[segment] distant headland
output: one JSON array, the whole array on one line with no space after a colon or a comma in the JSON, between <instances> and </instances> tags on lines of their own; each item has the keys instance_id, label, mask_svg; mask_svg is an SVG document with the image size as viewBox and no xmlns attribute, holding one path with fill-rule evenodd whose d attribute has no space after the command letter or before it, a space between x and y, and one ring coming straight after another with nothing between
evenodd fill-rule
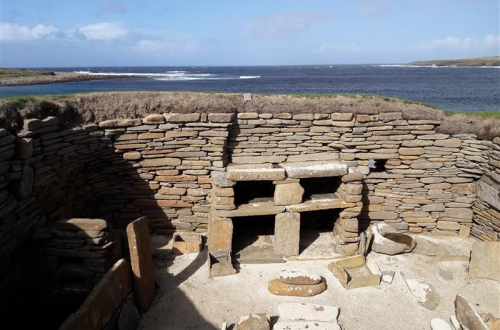
<instances>
[{"instance_id":1,"label":"distant headland","mask_svg":"<svg viewBox=\"0 0 500 330\"><path fill-rule=\"evenodd\" d=\"M500 56L494 56L488 57L466 59L439 60L422 61L418 61L409 63L409 65L418 66L459 66L457 67L464 66L500 66Z\"/></svg>"},{"instance_id":2,"label":"distant headland","mask_svg":"<svg viewBox=\"0 0 500 330\"><path fill-rule=\"evenodd\" d=\"M18 86L27 85L46 84L81 81L125 78L131 78L136 77L131 75L116 75L96 74L92 75L74 72L59 72L23 69L14 69L0 68L0 86Z\"/></svg>"}]
</instances>

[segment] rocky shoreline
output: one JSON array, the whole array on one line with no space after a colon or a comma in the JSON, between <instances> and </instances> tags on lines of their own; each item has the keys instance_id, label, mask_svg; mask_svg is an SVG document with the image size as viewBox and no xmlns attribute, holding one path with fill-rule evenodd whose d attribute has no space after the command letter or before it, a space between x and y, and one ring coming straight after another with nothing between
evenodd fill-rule
<instances>
[{"instance_id":1,"label":"rocky shoreline","mask_svg":"<svg viewBox=\"0 0 500 330\"><path fill-rule=\"evenodd\" d=\"M90 75L78 73L68 72L54 72L54 75L44 75L46 74L24 76L6 77L0 77L0 86L22 86L44 84L62 83L69 82L89 81L93 80L116 79L132 78L136 78L135 76L131 76L103 75Z\"/></svg>"}]
</instances>

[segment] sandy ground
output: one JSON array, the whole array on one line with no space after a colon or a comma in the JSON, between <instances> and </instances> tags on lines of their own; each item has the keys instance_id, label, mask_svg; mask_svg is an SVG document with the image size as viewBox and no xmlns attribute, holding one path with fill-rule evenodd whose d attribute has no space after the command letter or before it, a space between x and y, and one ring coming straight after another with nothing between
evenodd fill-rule
<instances>
[{"instance_id":1,"label":"sandy ground","mask_svg":"<svg viewBox=\"0 0 500 330\"><path fill-rule=\"evenodd\" d=\"M156 251L156 276L159 286L159 293L152 307L143 317L140 329L147 330L160 329L164 330L189 329L220 329L222 322L234 323L238 317L251 313L268 313L275 322L278 315L277 305L284 302L299 302L332 305L340 308L339 322L343 329L395 329L430 329L430 320L437 317L448 321L450 316L454 314L454 297L460 293L480 311L487 311L500 316L500 283L484 279L472 279L468 277L468 261L439 261L437 257L431 257L414 253L393 256L371 253L381 270L395 270L396 275L392 284L382 284L377 287L362 288L346 291L327 268L329 260L300 260L277 264L242 264L237 275L209 279L205 253L172 257L169 244ZM277 276L282 269L307 269L320 275L327 281L328 290L319 295L310 298L277 296L270 294L267 289L268 282ZM434 311L420 306L406 285L401 273L407 278L421 279L434 286L440 297L440 303ZM433 240L444 245L456 255L468 255L473 239L464 239L445 237L433 238Z\"/></svg>"}]
</instances>

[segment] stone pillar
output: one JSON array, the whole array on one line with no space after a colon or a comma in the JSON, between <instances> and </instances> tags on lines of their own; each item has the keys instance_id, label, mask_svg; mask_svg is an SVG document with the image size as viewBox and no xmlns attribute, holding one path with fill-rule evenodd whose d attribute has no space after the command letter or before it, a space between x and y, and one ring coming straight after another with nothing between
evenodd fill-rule
<instances>
[{"instance_id":1,"label":"stone pillar","mask_svg":"<svg viewBox=\"0 0 500 330\"><path fill-rule=\"evenodd\" d=\"M156 291L153 267L152 256L150 249L150 239L148 219L147 217L142 217L130 223L127 227L127 233L130 255L132 269L134 281L134 288L139 309L143 312L148 310L155 297Z\"/></svg>"},{"instance_id":2,"label":"stone pillar","mask_svg":"<svg viewBox=\"0 0 500 330\"><path fill-rule=\"evenodd\" d=\"M281 213L276 215L275 222L274 249L275 253L280 256L286 257L299 255L300 231L300 213Z\"/></svg>"},{"instance_id":3,"label":"stone pillar","mask_svg":"<svg viewBox=\"0 0 500 330\"><path fill-rule=\"evenodd\" d=\"M345 209L341 212L335 223L334 233L339 245L339 252L348 255L353 255L359 253L364 255L364 251L360 251L359 223L358 218L362 208L362 173L351 173L342 177L342 183L339 188L339 196L346 202L352 202L357 203L356 206Z\"/></svg>"},{"instance_id":4,"label":"stone pillar","mask_svg":"<svg viewBox=\"0 0 500 330\"><path fill-rule=\"evenodd\" d=\"M272 182L276 184L275 188L274 197L274 204L280 206L299 204L302 203L303 196L304 192L304 188L300 184L298 179L289 179L284 181L278 181Z\"/></svg>"}]
</instances>

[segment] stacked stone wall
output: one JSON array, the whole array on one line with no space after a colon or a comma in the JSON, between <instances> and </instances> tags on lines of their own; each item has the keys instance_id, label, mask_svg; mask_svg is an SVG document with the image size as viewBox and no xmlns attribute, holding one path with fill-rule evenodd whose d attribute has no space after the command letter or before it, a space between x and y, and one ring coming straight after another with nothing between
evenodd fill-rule
<instances>
[{"instance_id":1,"label":"stacked stone wall","mask_svg":"<svg viewBox=\"0 0 500 330\"><path fill-rule=\"evenodd\" d=\"M363 174L362 209L358 217L361 231L373 222L384 221L399 230L412 232L433 231L466 236L472 228L472 235L484 240L497 240L499 231L499 207L498 203L500 147L499 139L484 142L471 135L448 135L435 133L439 122L430 120L405 120L398 112L369 115L343 113L321 114L196 113L180 114L171 113L152 115L145 118L111 120L80 127L61 129L56 118L27 119L21 131L0 130L0 288L16 288L10 282L21 276L12 276L20 269L28 236L44 223L71 217L103 218L115 228L125 228L126 224L141 216L149 216L151 230L159 234L181 231L207 232L210 222L210 200L213 172L225 172L228 163L247 164L317 161L337 158Z\"/></svg>"},{"instance_id":2,"label":"stacked stone wall","mask_svg":"<svg viewBox=\"0 0 500 330\"><path fill-rule=\"evenodd\" d=\"M472 228L472 235L482 240L492 241L496 241L500 240L500 137L496 137L492 142L488 141L481 141L482 147L482 156L480 165L482 174L481 179L475 182L478 197L474 202L472 209L474 213L474 222Z\"/></svg>"}]
</instances>

